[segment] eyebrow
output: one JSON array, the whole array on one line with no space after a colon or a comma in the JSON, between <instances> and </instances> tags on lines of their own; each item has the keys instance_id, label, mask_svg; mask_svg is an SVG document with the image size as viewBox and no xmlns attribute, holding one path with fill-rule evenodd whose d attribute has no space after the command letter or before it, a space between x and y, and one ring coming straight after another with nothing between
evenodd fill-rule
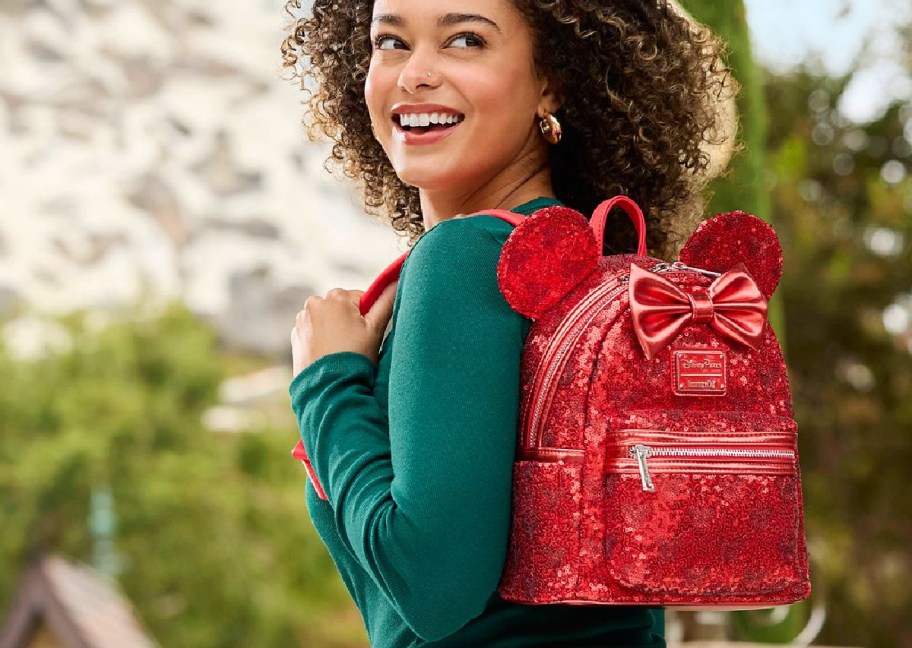
<instances>
[{"instance_id":1,"label":"eyebrow","mask_svg":"<svg viewBox=\"0 0 912 648\"><path fill-rule=\"evenodd\" d=\"M486 17L478 14L449 13L439 17L437 21L437 27L448 27L469 22L479 22L493 27L497 32L501 33L499 26L493 21ZM402 26L406 23L401 16L394 14L379 14L372 19L371 24L381 23L394 26Z\"/></svg>"}]
</instances>

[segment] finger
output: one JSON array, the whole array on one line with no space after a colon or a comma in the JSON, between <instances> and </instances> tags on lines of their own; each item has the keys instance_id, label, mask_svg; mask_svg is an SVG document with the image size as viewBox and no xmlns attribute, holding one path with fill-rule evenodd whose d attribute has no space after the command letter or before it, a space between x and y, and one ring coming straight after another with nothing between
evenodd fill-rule
<instances>
[{"instance_id":1,"label":"finger","mask_svg":"<svg viewBox=\"0 0 912 648\"><path fill-rule=\"evenodd\" d=\"M391 318L396 294L397 282L394 282L387 286L365 315L365 321L379 333L383 332Z\"/></svg>"},{"instance_id":2,"label":"finger","mask_svg":"<svg viewBox=\"0 0 912 648\"><path fill-rule=\"evenodd\" d=\"M354 301L357 303L363 291L355 290L349 290L341 288L334 288L327 292L326 299L340 299L346 301Z\"/></svg>"},{"instance_id":3,"label":"finger","mask_svg":"<svg viewBox=\"0 0 912 648\"><path fill-rule=\"evenodd\" d=\"M310 312L313 308L315 302L308 300L308 302L302 310L297 313L295 320L295 329L301 330L305 328L310 316Z\"/></svg>"},{"instance_id":4,"label":"finger","mask_svg":"<svg viewBox=\"0 0 912 648\"><path fill-rule=\"evenodd\" d=\"M292 372L293 377L297 376L301 369L301 342L297 333L297 329L296 327L291 330Z\"/></svg>"}]
</instances>

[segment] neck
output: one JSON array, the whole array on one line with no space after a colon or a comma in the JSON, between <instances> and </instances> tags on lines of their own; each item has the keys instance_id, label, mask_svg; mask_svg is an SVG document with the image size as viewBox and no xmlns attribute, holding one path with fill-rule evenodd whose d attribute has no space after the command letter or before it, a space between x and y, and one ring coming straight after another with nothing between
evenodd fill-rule
<instances>
[{"instance_id":1,"label":"neck","mask_svg":"<svg viewBox=\"0 0 912 648\"><path fill-rule=\"evenodd\" d=\"M509 209L539 197L554 197L550 171L547 160L534 162L520 160L487 181L481 187L465 190L419 190L424 225L426 232L438 223L461 214L468 214L489 209Z\"/></svg>"}]
</instances>

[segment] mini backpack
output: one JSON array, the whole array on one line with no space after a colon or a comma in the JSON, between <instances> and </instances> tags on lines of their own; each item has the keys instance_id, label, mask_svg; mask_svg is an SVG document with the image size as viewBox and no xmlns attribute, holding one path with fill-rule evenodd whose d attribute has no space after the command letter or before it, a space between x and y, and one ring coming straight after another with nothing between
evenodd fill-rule
<instances>
[{"instance_id":1,"label":"mini backpack","mask_svg":"<svg viewBox=\"0 0 912 648\"><path fill-rule=\"evenodd\" d=\"M620 195L601 204L590 219L564 206L547 207L527 217L500 210L484 212L517 225L504 244L497 270L500 291L513 309L533 320L521 358L520 428L513 474L512 522L505 567L497 591L503 599L523 604L646 605L707 609L749 609L792 603L808 597L810 590L795 423L786 368L779 344L766 318L767 304L782 275L782 251L772 227L745 212L723 213L702 223L684 245L678 262L668 263L646 255L644 217L637 204ZM637 254L601 255L606 218L618 206L634 221L639 240ZM385 270L362 296L361 311L365 313L388 284L396 280L407 252ZM325 499L300 442L292 454L302 460L320 496Z\"/></svg>"}]
</instances>

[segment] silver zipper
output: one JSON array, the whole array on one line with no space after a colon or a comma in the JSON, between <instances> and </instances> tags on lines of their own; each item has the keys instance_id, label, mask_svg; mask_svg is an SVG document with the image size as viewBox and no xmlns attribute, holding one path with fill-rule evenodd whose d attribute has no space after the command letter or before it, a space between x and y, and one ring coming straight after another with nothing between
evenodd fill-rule
<instances>
[{"instance_id":1,"label":"silver zipper","mask_svg":"<svg viewBox=\"0 0 912 648\"><path fill-rule=\"evenodd\" d=\"M539 389L535 394L528 432L527 444L536 443L538 438L538 427L541 421L544 407L546 400L543 396L543 392L550 390L551 384L555 378L559 368L563 369L563 361L569 351L576 343L582 333L598 312L594 307L612 299L623 292L626 283L622 277L629 279L629 275L618 276L619 285L612 281L600 285L591 291L580 303L568 317L579 317L580 319L571 323L547 367Z\"/></svg>"},{"instance_id":2,"label":"silver zipper","mask_svg":"<svg viewBox=\"0 0 912 648\"><path fill-rule=\"evenodd\" d=\"M696 272L708 276L716 278L720 277L721 273L700 268L689 266L680 261L673 262L661 262L650 268L650 271L657 273L684 271Z\"/></svg>"},{"instance_id":3,"label":"silver zipper","mask_svg":"<svg viewBox=\"0 0 912 648\"><path fill-rule=\"evenodd\" d=\"M651 479L646 460L650 455L652 450L649 446L638 444L630 448L630 453L638 462L642 485L643 490L649 492L655 492L655 487Z\"/></svg>"},{"instance_id":4,"label":"silver zipper","mask_svg":"<svg viewBox=\"0 0 912 648\"><path fill-rule=\"evenodd\" d=\"M795 451L789 450L759 449L670 447L657 448L641 444L637 444L630 447L629 456L637 460L644 492L655 492L655 487L648 469L647 459L651 457L682 457L719 458L778 459L795 459Z\"/></svg>"}]
</instances>

